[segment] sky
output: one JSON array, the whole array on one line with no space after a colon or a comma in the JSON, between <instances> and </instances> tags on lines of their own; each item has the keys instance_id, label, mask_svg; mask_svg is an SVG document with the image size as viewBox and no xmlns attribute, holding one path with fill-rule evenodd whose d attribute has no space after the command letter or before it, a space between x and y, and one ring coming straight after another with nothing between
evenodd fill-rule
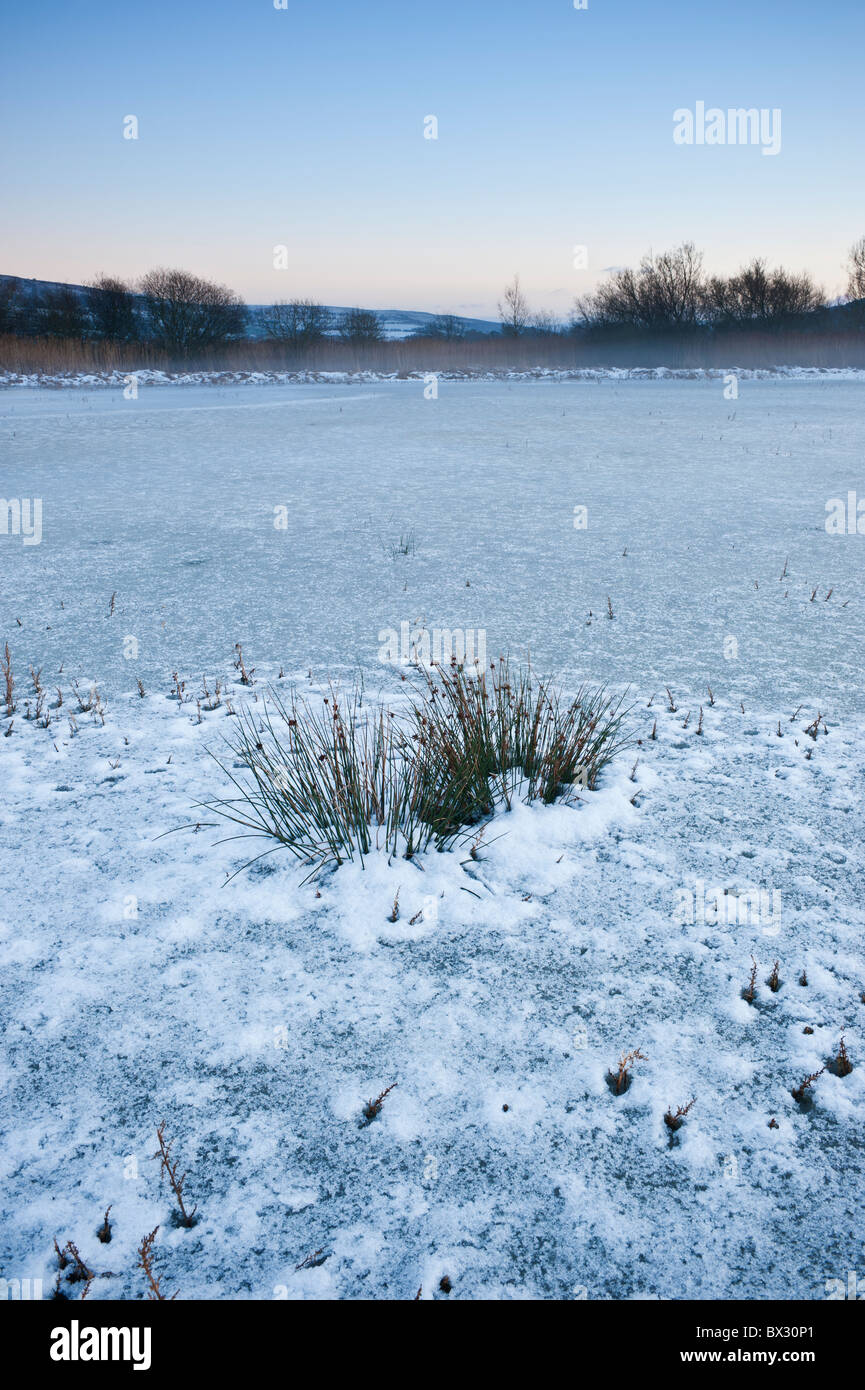
<instances>
[{"instance_id":1,"label":"sky","mask_svg":"<svg viewBox=\"0 0 865 1390\"><path fill-rule=\"evenodd\" d=\"M494 317L503 287L517 271L532 307L563 314L614 267L692 239L712 272L730 272L754 255L814 274L831 296L844 290L846 249L865 232L863 0L718 0L589 0L582 10L571 0L368 1L248 0L147 0L147 4L2 0L0 177L6 206L0 243L0 273L80 283L102 272L133 279L154 265L178 265L232 286L250 303L310 295L324 302ZM759 144L676 144L674 114L698 104L781 110L781 150L766 155ZM129 115L138 120L137 139L123 138ZM276 269L274 247L286 248Z\"/></svg>"}]
</instances>

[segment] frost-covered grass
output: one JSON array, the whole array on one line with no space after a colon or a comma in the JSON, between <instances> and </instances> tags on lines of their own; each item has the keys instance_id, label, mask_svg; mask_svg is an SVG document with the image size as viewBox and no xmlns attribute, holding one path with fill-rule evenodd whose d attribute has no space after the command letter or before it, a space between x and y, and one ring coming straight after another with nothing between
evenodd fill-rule
<instances>
[{"instance_id":1,"label":"frost-covered grass","mask_svg":"<svg viewBox=\"0 0 865 1390\"><path fill-rule=\"evenodd\" d=\"M624 701L584 689L565 702L555 683L502 659L486 668L452 664L427 670L425 689L401 708L367 707L358 685L345 699L333 688L319 709L293 693L288 703L271 690L269 709L243 711L230 747L247 777L237 777L220 761L238 794L202 805L239 828L239 838L272 839L312 867L312 877L325 865L368 856L374 848L409 859L432 844L441 850L519 796L527 802L569 799L578 785L594 788L601 773L626 741Z\"/></svg>"},{"instance_id":2,"label":"frost-covered grass","mask_svg":"<svg viewBox=\"0 0 865 1390\"><path fill-rule=\"evenodd\" d=\"M825 501L862 485L863 418L857 382L743 382L738 402L725 401L717 381L459 385L428 402L417 385L153 391L130 403L109 392L7 393L0 417L14 495L44 498L43 544L0 536L0 653L9 641L12 712L0 671L0 1277L59 1281L70 1296L209 1298L537 1298L825 1298L828 1281L863 1273L861 1211L865 1185L865 903L862 536L825 533ZM409 709L416 672L379 661L380 631L402 623L486 630L489 653L530 651L533 668L561 672L564 712L581 687L628 694L632 741L569 799L502 797L455 843L395 855L380 847L316 875L284 852L238 872L250 853L189 809L226 794L214 753L241 779L249 771L224 740L283 723L269 689L324 718L332 687L364 690L363 711ZM390 555L380 541L415 529L415 553ZM191 1224L185 1225L157 1137L161 1130Z\"/></svg>"}]
</instances>

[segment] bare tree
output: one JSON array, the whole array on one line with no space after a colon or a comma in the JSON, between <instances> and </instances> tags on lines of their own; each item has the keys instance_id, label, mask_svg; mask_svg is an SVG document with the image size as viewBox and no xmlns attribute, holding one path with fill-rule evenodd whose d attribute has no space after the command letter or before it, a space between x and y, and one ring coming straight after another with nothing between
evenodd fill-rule
<instances>
[{"instance_id":1,"label":"bare tree","mask_svg":"<svg viewBox=\"0 0 865 1390\"><path fill-rule=\"evenodd\" d=\"M100 274L87 287L85 302L92 333L98 338L110 341L134 341L138 335L138 326L134 294L130 286L119 278Z\"/></svg>"},{"instance_id":2,"label":"bare tree","mask_svg":"<svg viewBox=\"0 0 865 1390\"><path fill-rule=\"evenodd\" d=\"M19 280L13 276L2 276L0 280L0 333L9 333L14 331L18 320L19 296Z\"/></svg>"},{"instance_id":3,"label":"bare tree","mask_svg":"<svg viewBox=\"0 0 865 1390\"><path fill-rule=\"evenodd\" d=\"M340 336L346 341L357 342L380 341L384 335L381 321L378 314L373 311L356 308L346 311L339 325Z\"/></svg>"},{"instance_id":4,"label":"bare tree","mask_svg":"<svg viewBox=\"0 0 865 1390\"><path fill-rule=\"evenodd\" d=\"M521 289L519 274L515 274L513 281L505 290L503 300L498 303L498 310L502 325L502 333L507 336L518 336L524 332L529 325L530 313L528 303Z\"/></svg>"},{"instance_id":5,"label":"bare tree","mask_svg":"<svg viewBox=\"0 0 865 1390\"><path fill-rule=\"evenodd\" d=\"M848 276L848 284L847 293L852 300L865 300L865 235L856 241L850 249L847 262Z\"/></svg>"},{"instance_id":6,"label":"bare tree","mask_svg":"<svg viewBox=\"0 0 865 1390\"><path fill-rule=\"evenodd\" d=\"M679 327L691 325L698 321L702 294L702 253L697 251L692 242L685 242L680 247L654 258L647 257L640 268L649 285L653 315L659 323Z\"/></svg>"},{"instance_id":7,"label":"bare tree","mask_svg":"<svg viewBox=\"0 0 865 1390\"><path fill-rule=\"evenodd\" d=\"M332 315L324 306L310 299L295 299L288 301L278 301L263 312L262 320L270 338L283 342L300 351L321 340L332 326Z\"/></svg>"},{"instance_id":8,"label":"bare tree","mask_svg":"<svg viewBox=\"0 0 865 1390\"><path fill-rule=\"evenodd\" d=\"M720 324L778 324L800 315L812 312L824 306L826 297L806 272L797 275L786 271L783 267L768 271L764 258L756 258L731 277L712 277L705 286L703 307L705 320Z\"/></svg>"},{"instance_id":9,"label":"bare tree","mask_svg":"<svg viewBox=\"0 0 865 1390\"><path fill-rule=\"evenodd\" d=\"M642 260L638 269L620 268L592 295L577 301L577 312L589 326L625 326L638 329L658 330L689 327L698 323L704 294L702 255L692 243L686 242L679 247L659 255L649 252Z\"/></svg>"},{"instance_id":10,"label":"bare tree","mask_svg":"<svg viewBox=\"0 0 865 1390\"><path fill-rule=\"evenodd\" d=\"M227 287L211 282L180 269L157 268L147 273L140 282L140 289L145 298L144 308L151 335L158 345L174 356L186 358L196 351L241 335L245 326L247 311L243 301Z\"/></svg>"},{"instance_id":11,"label":"bare tree","mask_svg":"<svg viewBox=\"0 0 865 1390\"><path fill-rule=\"evenodd\" d=\"M417 329L414 337L431 337L451 341L463 339L465 335L465 324L458 316L451 314L439 314Z\"/></svg>"},{"instance_id":12,"label":"bare tree","mask_svg":"<svg viewBox=\"0 0 865 1390\"><path fill-rule=\"evenodd\" d=\"M826 301L824 290L813 281L809 273L804 271L797 274L785 271L782 267L772 272L769 299L769 320L784 320L793 317L813 313L825 307Z\"/></svg>"},{"instance_id":13,"label":"bare tree","mask_svg":"<svg viewBox=\"0 0 865 1390\"><path fill-rule=\"evenodd\" d=\"M562 331L560 321L553 311L546 309L535 311L531 316L529 322L529 331L533 334L540 336L553 336L558 334Z\"/></svg>"}]
</instances>

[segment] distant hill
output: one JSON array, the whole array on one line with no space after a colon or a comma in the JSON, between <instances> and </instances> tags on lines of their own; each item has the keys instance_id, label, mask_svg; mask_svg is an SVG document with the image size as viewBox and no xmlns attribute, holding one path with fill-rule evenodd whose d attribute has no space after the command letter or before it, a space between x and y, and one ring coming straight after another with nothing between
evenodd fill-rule
<instances>
[{"instance_id":1,"label":"distant hill","mask_svg":"<svg viewBox=\"0 0 865 1390\"><path fill-rule=\"evenodd\" d=\"M431 312L416 310L375 309L382 323L383 335L389 339L402 339L412 336L427 327L439 316ZM19 299L24 302L36 300L48 291L67 290L83 298L85 287L67 283L0 275L0 285L6 285L10 280L16 282ZM466 334L499 334L501 330L500 322L454 315ZM267 337L262 320L262 315L268 305L250 304L247 336L253 339ZM365 306L325 306L335 318L341 317L351 307L369 307Z\"/></svg>"}]
</instances>

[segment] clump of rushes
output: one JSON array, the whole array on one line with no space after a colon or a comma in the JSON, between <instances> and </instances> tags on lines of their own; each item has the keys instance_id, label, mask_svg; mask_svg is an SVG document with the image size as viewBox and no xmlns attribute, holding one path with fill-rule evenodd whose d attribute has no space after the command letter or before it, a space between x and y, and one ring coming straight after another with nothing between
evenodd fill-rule
<instances>
[{"instance_id":1,"label":"clump of rushes","mask_svg":"<svg viewBox=\"0 0 865 1390\"><path fill-rule=\"evenodd\" d=\"M794 1087L792 1091L793 1098L801 1105L806 1099L811 1099L807 1095L808 1090L812 1087L814 1083L824 1071L826 1067L821 1067L818 1071L806 1077L798 1087Z\"/></svg>"},{"instance_id":2,"label":"clump of rushes","mask_svg":"<svg viewBox=\"0 0 865 1390\"><path fill-rule=\"evenodd\" d=\"M253 781L242 781L220 762L239 795L202 804L205 808L240 827L242 837L269 837L312 866L311 878L326 864L365 858L374 845L410 859L431 844L442 849L516 799L547 804L576 798L580 788L593 789L603 769L629 740L623 699L584 689L567 701L554 683L502 659L487 671L468 671L454 661L447 669L435 665L424 673L424 684L399 712L369 708L358 685L344 707L333 689L320 710L294 693L287 702L273 689L263 712L238 711L238 728L228 747Z\"/></svg>"},{"instance_id":3,"label":"clump of rushes","mask_svg":"<svg viewBox=\"0 0 865 1390\"><path fill-rule=\"evenodd\" d=\"M773 993L777 993L780 987L781 982L779 976L779 960L774 960L772 971L766 982Z\"/></svg>"},{"instance_id":4,"label":"clump of rushes","mask_svg":"<svg viewBox=\"0 0 865 1390\"><path fill-rule=\"evenodd\" d=\"M648 1057L638 1048L622 1054L615 1073L611 1071L608 1074L608 1082L616 1094L621 1094L628 1089L631 1083L630 1071L637 1060L648 1060Z\"/></svg>"},{"instance_id":5,"label":"clump of rushes","mask_svg":"<svg viewBox=\"0 0 865 1390\"><path fill-rule=\"evenodd\" d=\"M566 702L556 684L525 669L512 670L506 658L475 677L456 664L428 673L424 703L413 707L411 731L437 838L447 843L464 826L476 824L499 802L509 807L518 794L527 802L569 800L578 786L593 789L601 772L625 743L623 700L581 687L574 699Z\"/></svg>"},{"instance_id":6,"label":"clump of rushes","mask_svg":"<svg viewBox=\"0 0 865 1390\"><path fill-rule=\"evenodd\" d=\"M695 1103L697 1097L693 1097L685 1106L678 1106L673 1113L672 1105L664 1115L664 1121L668 1128L674 1133L681 1128L685 1118L688 1114Z\"/></svg>"},{"instance_id":7,"label":"clump of rushes","mask_svg":"<svg viewBox=\"0 0 865 1390\"><path fill-rule=\"evenodd\" d=\"M748 985L743 989L742 996L745 1001L749 1003L753 1003L756 995L756 979L758 967L755 959L752 955L752 969Z\"/></svg>"},{"instance_id":8,"label":"clump of rushes","mask_svg":"<svg viewBox=\"0 0 865 1390\"><path fill-rule=\"evenodd\" d=\"M170 1157L175 1140L167 1141L165 1135L165 1120L157 1126L158 1150L152 1157L160 1159L160 1177L167 1176L169 1184L178 1204L177 1225L189 1228L195 1225L197 1206L188 1213L183 1197L184 1186L187 1173L178 1176L179 1161Z\"/></svg>"},{"instance_id":9,"label":"clump of rushes","mask_svg":"<svg viewBox=\"0 0 865 1390\"><path fill-rule=\"evenodd\" d=\"M836 1054L829 1065L834 1075L841 1077L845 1077L853 1070L853 1066L846 1049L845 1040L842 1035L839 1043L838 1050Z\"/></svg>"},{"instance_id":10,"label":"clump of rushes","mask_svg":"<svg viewBox=\"0 0 865 1390\"><path fill-rule=\"evenodd\" d=\"M385 1089L373 1100L368 1100L363 1109L363 1115L366 1122L371 1123L378 1115L381 1111L384 1101L388 1094L395 1088L398 1083L393 1083Z\"/></svg>"}]
</instances>

